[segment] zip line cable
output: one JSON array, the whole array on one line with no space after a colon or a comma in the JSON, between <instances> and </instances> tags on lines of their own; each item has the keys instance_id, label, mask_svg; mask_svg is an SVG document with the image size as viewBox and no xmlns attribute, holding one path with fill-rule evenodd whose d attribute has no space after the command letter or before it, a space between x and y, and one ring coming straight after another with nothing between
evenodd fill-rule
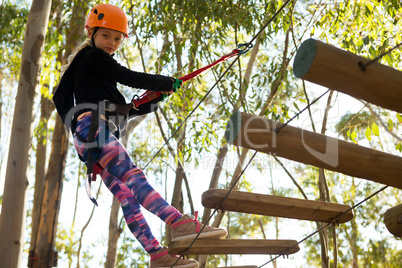
<instances>
[{"instance_id":1,"label":"zip line cable","mask_svg":"<svg viewBox=\"0 0 402 268\"><path fill-rule=\"evenodd\" d=\"M364 64L364 63L360 61L358 64L360 68L364 71L365 71L366 67L377 61L394 50L402 45L402 42L387 51L381 54L375 58Z\"/></svg>"},{"instance_id":2,"label":"zip line cable","mask_svg":"<svg viewBox=\"0 0 402 268\"><path fill-rule=\"evenodd\" d=\"M308 109L315 103L324 96L331 90L329 89L321 95L312 102L310 103L304 108L295 115L285 123L279 127L275 129L274 130L275 133L278 134L280 130L284 128L286 126L297 117L302 114L302 113Z\"/></svg>"},{"instance_id":3,"label":"zip line cable","mask_svg":"<svg viewBox=\"0 0 402 268\"><path fill-rule=\"evenodd\" d=\"M219 78L207 93L185 119L181 125L176 130L148 163L145 167L146 168L153 159L159 154L162 149L167 143L175 134L182 126L205 99L222 79L238 59L240 55L239 54L236 58ZM250 46L253 41L257 39L266 28L278 15L287 5L291 0L287 0L276 12L260 30L246 45ZM233 190L235 186L258 152L256 151L251 158L234 183L233 183L225 197L217 204L219 208L228 197ZM220 209L218 208L213 211L213 212L208 219L200 231L190 244L182 253L182 255L189 251L199 236L210 221L215 213ZM174 267L176 263L180 260L180 256L176 261L171 267ZM310 105L314 103L313 101Z\"/></svg>"},{"instance_id":4,"label":"zip line cable","mask_svg":"<svg viewBox=\"0 0 402 268\"><path fill-rule=\"evenodd\" d=\"M186 255L186 254L191 248L202 232L208 224L217 211L221 208L224 202L228 197L233 190L235 186L243 175L250 164L258 152L256 150L245 167L241 172L237 178L229 189L227 193L217 205L218 206L214 210L209 217L206 222L200 230L187 248L182 252L181 253L180 257L178 257L176 261L171 267L175 267L174 266L180 259L182 255Z\"/></svg>"},{"instance_id":5,"label":"zip line cable","mask_svg":"<svg viewBox=\"0 0 402 268\"><path fill-rule=\"evenodd\" d=\"M252 38L248 43L242 44L242 46L245 46L246 51L243 53L238 53L235 59L227 68L189 114L159 149L149 162L145 165L143 169L146 169L149 165L159 154L162 150L182 127L194 113L196 109L200 106L218 84L234 65L241 55L248 51L252 46L252 42L256 40L266 28L288 4L292 0L287 0L258 32ZM282 256L289 255L284 252L302 243L314 235L330 225L337 222L336 219L365 202L386 189L389 186L385 186L353 206L332 219L330 222L324 225L292 246L287 248L282 254L278 254L276 257L258 267L263 267L272 262ZM217 206L211 214L197 235L190 244L180 255L186 255L207 225L215 214L222 206L225 201L233 190L235 186L243 175L246 170L258 152L256 150L247 164L235 181L229 189L228 192L217 205ZM330 91L330 88L311 103L280 127L274 130L276 134L278 132L315 103ZM359 61L360 68L364 71L366 67L383 57L395 49L402 45L401 43L367 63L365 64ZM216 64L211 64L201 69L187 75L185 81L192 79L203 71L226 59L221 60L224 56L218 60ZM171 267L174 267L176 263L180 260L181 256L180 256ZM233 57L234 55L227 54ZM200 71L196 74L194 73Z\"/></svg>"},{"instance_id":6,"label":"zip line cable","mask_svg":"<svg viewBox=\"0 0 402 268\"><path fill-rule=\"evenodd\" d=\"M184 255L189 251L199 236L210 221L214 215L222 206L224 202L228 197L233 190L235 186L238 182L258 152L256 150L255 152L241 173L232 185L228 191L228 192L217 205L218 208L215 208L200 231L191 243L181 254ZM335 217L328 223L324 225L292 246L287 248L284 252L302 243L317 233L326 228L330 225L336 223L338 218L357 207L386 189L389 186L385 186L380 189L374 193L364 199L345 211L341 213ZM159 150L146 166L147 167L152 160L159 154L162 149L166 144L176 133L205 99L222 79L223 77L234 64L240 56L239 54L236 58L219 78L216 82L207 93L185 119L181 125L176 130L167 141ZM286 123L273 131L278 134L280 130L286 126L297 117L309 108L320 99L328 93L331 90L329 89L321 95L290 119ZM283 5L274 15L254 37L246 44L250 45L265 29L282 10L291 0L287 0ZM366 67L383 57L395 49L402 45L401 43L367 63L365 64L359 62L360 68L364 71ZM259 267L260 268L268 264L277 259L281 256L288 255L285 253L278 255L274 258ZM174 267L181 257L178 257L177 261L170 267Z\"/></svg>"},{"instance_id":7,"label":"zip line cable","mask_svg":"<svg viewBox=\"0 0 402 268\"><path fill-rule=\"evenodd\" d=\"M318 229L295 244L289 247L284 251L286 251L302 243L314 235L330 225L337 222L336 219L347 213L352 210L359 206L370 199L386 189L388 186L386 185L364 199L345 211L341 213L335 217L328 223L324 225ZM272 262L277 259L281 256L288 255L284 253L282 254L278 254L276 257L265 263L258 267L260 268Z\"/></svg>"},{"instance_id":8,"label":"zip line cable","mask_svg":"<svg viewBox=\"0 0 402 268\"><path fill-rule=\"evenodd\" d=\"M196 109L200 106L203 101L209 96L212 91L234 65L239 58L242 54L240 52L224 72L207 92L204 96L178 127L165 142L151 159L144 167L143 170L147 168L150 163L155 159L166 145L181 128L194 113ZM287 5L291 0L287 0L276 12L268 21L252 38L248 43L243 44L246 48L247 49L251 49L252 45L252 41L253 43L261 34L267 27L279 14Z\"/></svg>"}]
</instances>

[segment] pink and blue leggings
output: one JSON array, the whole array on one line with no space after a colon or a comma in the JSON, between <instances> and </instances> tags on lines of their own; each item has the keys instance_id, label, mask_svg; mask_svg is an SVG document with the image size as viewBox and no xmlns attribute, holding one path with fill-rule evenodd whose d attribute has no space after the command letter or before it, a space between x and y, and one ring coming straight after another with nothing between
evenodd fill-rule
<instances>
[{"instance_id":1,"label":"pink and blue leggings","mask_svg":"<svg viewBox=\"0 0 402 268\"><path fill-rule=\"evenodd\" d=\"M175 208L167 203L159 193L153 189L147 180L144 174L132 161L128 153L124 147L114 135L108 135L102 148L99 155L94 156L95 162L98 162L103 169L100 175L103 181L119 202L122 208L125 219L130 230L146 251L149 253L155 252L161 248L159 242L153 235L141 211L141 206L157 216L167 224L169 225L181 218L182 214ZM76 130L83 138L87 139L91 120L91 116L89 115L81 119L77 124ZM74 142L77 152L86 159L87 155L87 146L74 135ZM106 126L106 121L100 118L97 139L100 130Z\"/></svg>"}]
</instances>

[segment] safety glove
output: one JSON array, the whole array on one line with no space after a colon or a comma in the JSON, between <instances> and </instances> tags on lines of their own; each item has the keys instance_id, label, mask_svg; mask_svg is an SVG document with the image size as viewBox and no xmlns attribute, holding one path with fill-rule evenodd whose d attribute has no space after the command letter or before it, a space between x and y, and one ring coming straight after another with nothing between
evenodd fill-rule
<instances>
[{"instance_id":1,"label":"safety glove","mask_svg":"<svg viewBox=\"0 0 402 268\"><path fill-rule=\"evenodd\" d=\"M173 85L173 92L175 92L179 89L180 89L182 84L182 80L175 78L175 81Z\"/></svg>"}]
</instances>

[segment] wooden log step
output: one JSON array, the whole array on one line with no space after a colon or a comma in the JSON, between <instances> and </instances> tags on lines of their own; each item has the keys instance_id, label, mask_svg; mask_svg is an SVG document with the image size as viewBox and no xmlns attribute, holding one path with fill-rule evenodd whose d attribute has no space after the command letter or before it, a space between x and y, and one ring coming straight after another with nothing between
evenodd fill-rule
<instances>
[{"instance_id":1,"label":"wooden log step","mask_svg":"<svg viewBox=\"0 0 402 268\"><path fill-rule=\"evenodd\" d=\"M387 210L384 215L384 222L386 226L386 227L390 233L397 237L402 237L402 204L399 205L394 207Z\"/></svg>"},{"instance_id":2,"label":"wooden log step","mask_svg":"<svg viewBox=\"0 0 402 268\"><path fill-rule=\"evenodd\" d=\"M285 255L297 253L300 249L296 240L275 240L253 239L197 239L191 247L185 254L188 255L215 255L238 254L272 254L270 255L283 254ZM186 241L176 241L169 243L168 248L169 253L178 255L183 254L185 250L189 247L193 240L188 240Z\"/></svg>"},{"instance_id":3,"label":"wooden log step","mask_svg":"<svg viewBox=\"0 0 402 268\"><path fill-rule=\"evenodd\" d=\"M251 192L232 191L221 206L218 205L228 193L228 190L222 189L211 189L203 193L202 198L202 205L207 208L217 209L216 208L228 211L242 212L246 213L287 218L323 222L331 222L331 220L340 215L336 221L339 223L347 222L353 218L353 211L351 210L346 213L341 214L351 208L351 207L347 205L325 202L277 196L249 193Z\"/></svg>"},{"instance_id":4,"label":"wooden log step","mask_svg":"<svg viewBox=\"0 0 402 268\"><path fill-rule=\"evenodd\" d=\"M283 124L262 117L240 112L235 112L232 116L230 120L225 133L227 142L231 144L236 145L266 153L270 153L280 157L310 165L338 172L351 176L365 179L402 189L402 157L386 153L365 147L349 142L287 125L282 128Z\"/></svg>"},{"instance_id":5,"label":"wooden log step","mask_svg":"<svg viewBox=\"0 0 402 268\"><path fill-rule=\"evenodd\" d=\"M371 61L371 60L313 39L308 39L301 44L295 57L293 69L296 77L339 91L359 99L367 100L368 102L402 113L402 103L400 100L402 93L402 72L391 67L383 65L377 62L373 62L363 70L361 66Z\"/></svg>"}]
</instances>

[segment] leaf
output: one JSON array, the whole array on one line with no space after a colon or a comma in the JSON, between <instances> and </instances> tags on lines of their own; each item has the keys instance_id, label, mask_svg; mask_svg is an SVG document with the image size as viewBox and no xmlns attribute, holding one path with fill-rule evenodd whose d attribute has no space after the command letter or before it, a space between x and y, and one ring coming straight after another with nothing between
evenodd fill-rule
<instances>
[{"instance_id":1,"label":"leaf","mask_svg":"<svg viewBox=\"0 0 402 268\"><path fill-rule=\"evenodd\" d=\"M373 121L372 127L372 131L375 136L379 136L379 129L378 125L374 122Z\"/></svg>"},{"instance_id":2,"label":"leaf","mask_svg":"<svg viewBox=\"0 0 402 268\"><path fill-rule=\"evenodd\" d=\"M373 6L368 2L366 2L366 7L370 14L373 12Z\"/></svg>"},{"instance_id":3,"label":"leaf","mask_svg":"<svg viewBox=\"0 0 402 268\"><path fill-rule=\"evenodd\" d=\"M370 128L371 127L367 127L365 133L366 138L370 141L371 141L372 137L371 139L372 133L372 132Z\"/></svg>"},{"instance_id":4,"label":"leaf","mask_svg":"<svg viewBox=\"0 0 402 268\"><path fill-rule=\"evenodd\" d=\"M293 104L295 108L299 111L300 111L300 110L297 104L296 103L295 101Z\"/></svg>"},{"instance_id":5,"label":"leaf","mask_svg":"<svg viewBox=\"0 0 402 268\"><path fill-rule=\"evenodd\" d=\"M364 45L368 45L370 41L370 36L368 35L364 37L363 40Z\"/></svg>"},{"instance_id":6,"label":"leaf","mask_svg":"<svg viewBox=\"0 0 402 268\"><path fill-rule=\"evenodd\" d=\"M392 133L393 129L393 122L390 118L388 121L388 127L389 131L391 131Z\"/></svg>"},{"instance_id":7,"label":"leaf","mask_svg":"<svg viewBox=\"0 0 402 268\"><path fill-rule=\"evenodd\" d=\"M357 134L355 130L351 133L351 135L350 136L353 141L356 142Z\"/></svg>"},{"instance_id":8,"label":"leaf","mask_svg":"<svg viewBox=\"0 0 402 268\"><path fill-rule=\"evenodd\" d=\"M402 143L397 143L396 146L396 150L400 151L401 153L402 151Z\"/></svg>"},{"instance_id":9,"label":"leaf","mask_svg":"<svg viewBox=\"0 0 402 268\"><path fill-rule=\"evenodd\" d=\"M396 116L400 124L401 122L402 124L402 115L398 113L397 112Z\"/></svg>"}]
</instances>

